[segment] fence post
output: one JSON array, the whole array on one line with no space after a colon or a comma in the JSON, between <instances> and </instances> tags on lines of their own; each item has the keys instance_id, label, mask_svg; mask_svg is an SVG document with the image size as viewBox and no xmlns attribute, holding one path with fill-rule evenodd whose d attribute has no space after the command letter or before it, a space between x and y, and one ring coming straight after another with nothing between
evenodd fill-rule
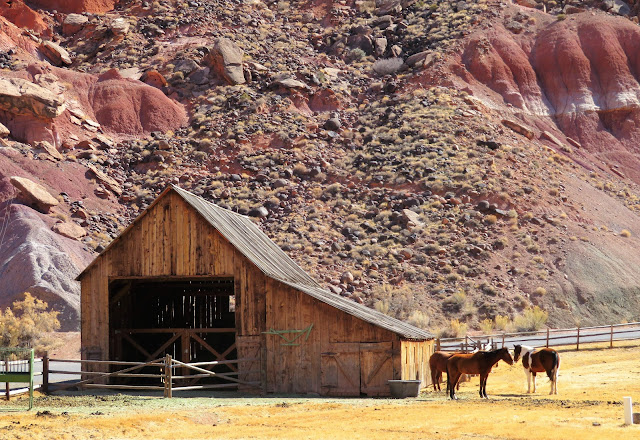
<instances>
[{"instance_id":1,"label":"fence post","mask_svg":"<svg viewBox=\"0 0 640 440\"><path fill-rule=\"evenodd\" d=\"M49 363L48 352L45 352L45 353L42 359L43 370L42 375L43 373L43 380L42 389L45 394L49 394Z\"/></svg>"},{"instance_id":2,"label":"fence post","mask_svg":"<svg viewBox=\"0 0 640 440\"><path fill-rule=\"evenodd\" d=\"M549 345L549 335L550 331L548 327L547 326L546 333L546 346L548 349Z\"/></svg>"},{"instance_id":3,"label":"fence post","mask_svg":"<svg viewBox=\"0 0 640 440\"><path fill-rule=\"evenodd\" d=\"M504 348L505 344L505 334L503 331L502 338L502 347L500 348Z\"/></svg>"},{"instance_id":4,"label":"fence post","mask_svg":"<svg viewBox=\"0 0 640 440\"><path fill-rule=\"evenodd\" d=\"M439 337L436 340L436 351L440 351L441 349L441 341Z\"/></svg>"},{"instance_id":5,"label":"fence post","mask_svg":"<svg viewBox=\"0 0 640 440\"><path fill-rule=\"evenodd\" d=\"M29 368L29 373L30 377L29 384L29 409L30 411L33 407L34 387L34 350L33 347L30 351Z\"/></svg>"},{"instance_id":6,"label":"fence post","mask_svg":"<svg viewBox=\"0 0 640 440\"><path fill-rule=\"evenodd\" d=\"M10 399L10 383L8 382L6 382L5 386L6 396L6 400L9 401ZM9 371L9 355L7 354L5 359L4 360L5 371L8 373Z\"/></svg>"},{"instance_id":7,"label":"fence post","mask_svg":"<svg viewBox=\"0 0 640 440\"><path fill-rule=\"evenodd\" d=\"M576 350L579 350L579 344L580 332L580 328L578 325L577 330L577 343L576 341L577 346Z\"/></svg>"},{"instance_id":8,"label":"fence post","mask_svg":"<svg viewBox=\"0 0 640 440\"><path fill-rule=\"evenodd\" d=\"M166 354L165 358L164 373L164 397L168 398L172 398L172 358L170 354Z\"/></svg>"},{"instance_id":9,"label":"fence post","mask_svg":"<svg viewBox=\"0 0 640 440\"><path fill-rule=\"evenodd\" d=\"M468 336L466 335L465 334L464 350L465 353L469 352L468 351Z\"/></svg>"},{"instance_id":10,"label":"fence post","mask_svg":"<svg viewBox=\"0 0 640 440\"><path fill-rule=\"evenodd\" d=\"M611 328L610 337L610 348L613 348L613 323L610 328Z\"/></svg>"}]
</instances>

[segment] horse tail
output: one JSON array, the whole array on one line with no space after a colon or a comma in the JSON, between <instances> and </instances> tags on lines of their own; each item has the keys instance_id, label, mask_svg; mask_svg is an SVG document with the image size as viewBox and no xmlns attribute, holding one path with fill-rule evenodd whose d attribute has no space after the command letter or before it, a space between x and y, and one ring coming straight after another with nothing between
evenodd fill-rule
<instances>
[{"instance_id":1,"label":"horse tail","mask_svg":"<svg viewBox=\"0 0 640 440\"><path fill-rule=\"evenodd\" d=\"M552 382L556 380L557 372L559 368L559 364L560 362L558 353L554 350L551 354L553 357L552 368L546 372L549 378Z\"/></svg>"}]
</instances>

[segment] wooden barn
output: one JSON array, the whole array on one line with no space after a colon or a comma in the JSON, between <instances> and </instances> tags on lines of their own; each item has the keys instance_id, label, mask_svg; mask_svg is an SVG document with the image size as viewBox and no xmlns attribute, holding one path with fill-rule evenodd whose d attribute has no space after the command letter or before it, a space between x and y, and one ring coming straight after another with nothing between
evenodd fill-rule
<instances>
[{"instance_id":1,"label":"wooden barn","mask_svg":"<svg viewBox=\"0 0 640 440\"><path fill-rule=\"evenodd\" d=\"M434 335L325 290L263 233L251 219L220 207L176 186L170 186L78 276L81 286L82 359L146 361L168 354L184 362L237 359L239 363L219 366L243 380L257 385L258 392L311 393L342 396L389 396L388 379L421 379L423 389L430 383L428 360L434 349Z\"/></svg>"}]
</instances>

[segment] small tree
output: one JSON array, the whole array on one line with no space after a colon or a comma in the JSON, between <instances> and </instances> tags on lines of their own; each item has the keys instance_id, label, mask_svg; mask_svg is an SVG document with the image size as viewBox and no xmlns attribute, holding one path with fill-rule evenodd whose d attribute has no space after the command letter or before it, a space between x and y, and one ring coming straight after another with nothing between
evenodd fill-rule
<instances>
[{"instance_id":1,"label":"small tree","mask_svg":"<svg viewBox=\"0 0 640 440\"><path fill-rule=\"evenodd\" d=\"M28 347L40 350L44 348L46 344L44 338L46 333L60 329L60 323L58 319L59 312L55 311L47 311L48 303L33 297L30 293L25 292L23 301L16 301L12 304L12 308L6 308L4 312L0 311L0 344L5 347Z\"/></svg>"}]
</instances>

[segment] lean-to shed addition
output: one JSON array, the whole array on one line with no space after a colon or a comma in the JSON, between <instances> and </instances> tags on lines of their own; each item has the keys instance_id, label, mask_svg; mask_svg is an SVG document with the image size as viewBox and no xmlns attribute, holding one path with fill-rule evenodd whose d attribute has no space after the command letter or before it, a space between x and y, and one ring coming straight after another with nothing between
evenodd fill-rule
<instances>
[{"instance_id":1,"label":"lean-to shed addition","mask_svg":"<svg viewBox=\"0 0 640 440\"><path fill-rule=\"evenodd\" d=\"M81 306L82 350L84 359L123 360L151 360L167 353L184 362L238 359L240 363L221 366L245 382L255 383L261 392L310 393L345 396L389 396L388 379L421 379L423 388L430 383L428 360L433 351L434 338L432 334L325 290L267 237L251 219L220 207L176 186L170 186L78 276L82 286Z\"/></svg>"}]
</instances>

